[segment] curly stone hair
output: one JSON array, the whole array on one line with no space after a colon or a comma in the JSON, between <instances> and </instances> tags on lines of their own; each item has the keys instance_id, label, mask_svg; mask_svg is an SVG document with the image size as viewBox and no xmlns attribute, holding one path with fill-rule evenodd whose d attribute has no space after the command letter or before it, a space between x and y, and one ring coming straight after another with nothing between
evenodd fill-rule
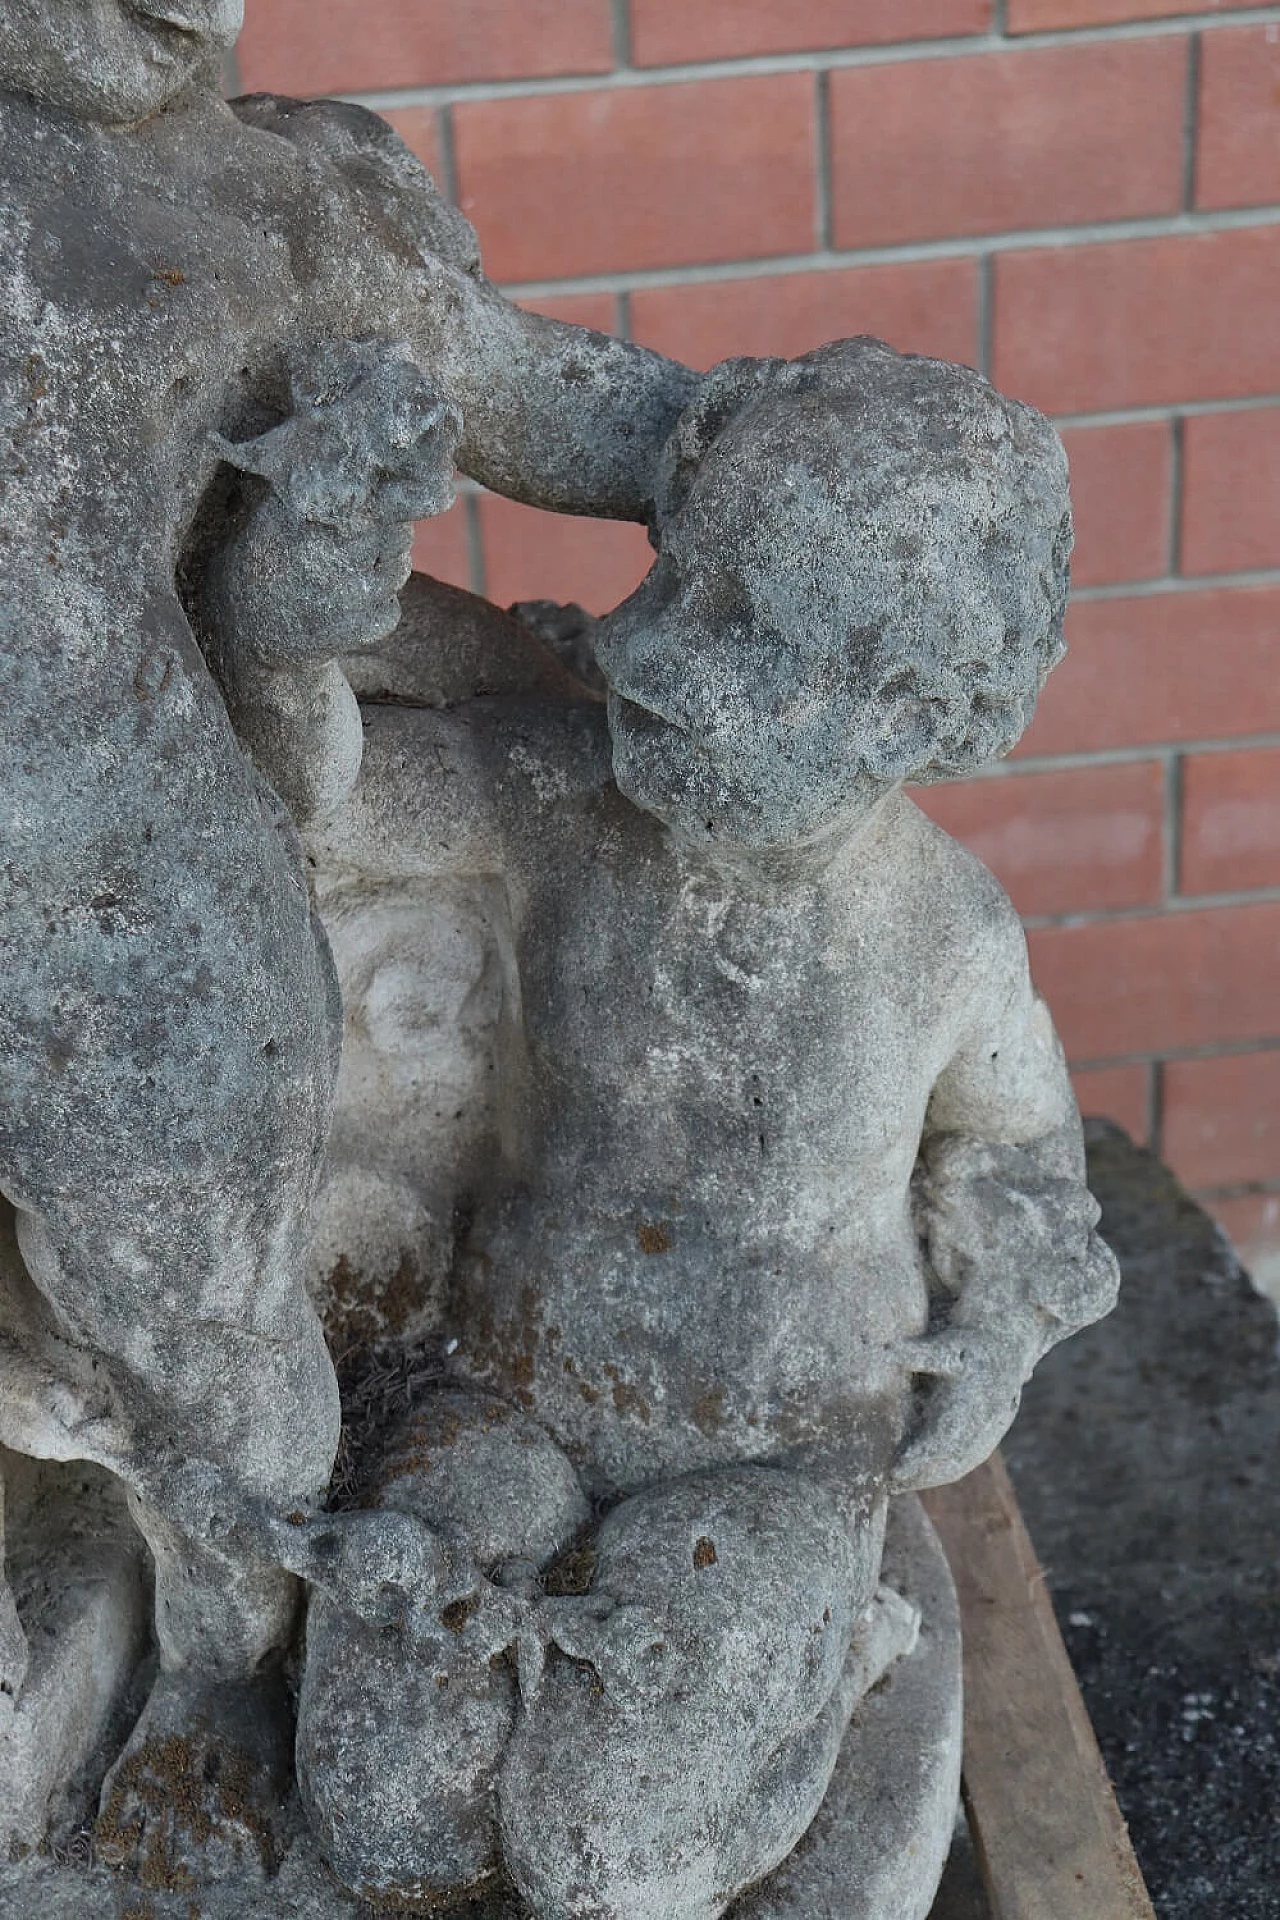
<instances>
[{"instance_id":1,"label":"curly stone hair","mask_svg":"<svg viewBox=\"0 0 1280 1920\"><path fill-rule=\"evenodd\" d=\"M749 487L756 480L791 491L804 508L796 545L807 549L807 574L796 564L796 618L818 624L858 707L857 754L866 771L882 779L928 782L964 775L1009 751L1028 725L1047 674L1065 653L1062 631L1073 539L1065 454L1054 430L1038 411L1003 396L971 368L898 352L869 336L832 343L795 361L730 359L713 369L664 448L656 502L656 544L687 502L696 477L708 458L733 462ZM790 563L776 548L759 556L760 578Z\"/></svg>"}]
</instances>

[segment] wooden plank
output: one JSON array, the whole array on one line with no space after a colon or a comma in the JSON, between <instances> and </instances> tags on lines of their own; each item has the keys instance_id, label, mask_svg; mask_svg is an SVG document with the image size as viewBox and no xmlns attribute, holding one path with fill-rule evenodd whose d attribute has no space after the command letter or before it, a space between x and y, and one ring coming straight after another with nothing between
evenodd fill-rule
<instances>
[{"instance_id":1,"label":"wooden plank","mask_svg":"<svg viewBox=\"0 0 1280 1920\"><path fill-rule=\"evenodd\" d=\"M965 1697L964 1792L969 1821L994 1920L1156 1920L1053 1613L1046 1586L1003 1462L997 1454L959 1483L927 1493L924 1504L948 1554L963 1616Z\"/></svg>"}]
</instances>

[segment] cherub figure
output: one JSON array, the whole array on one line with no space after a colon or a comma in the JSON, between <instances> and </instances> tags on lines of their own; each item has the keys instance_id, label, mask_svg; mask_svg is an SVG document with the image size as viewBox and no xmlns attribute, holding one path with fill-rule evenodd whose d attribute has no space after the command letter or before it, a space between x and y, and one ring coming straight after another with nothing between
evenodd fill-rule
<instances>
[{"instance_id":1,"label":"cherub figure","mask_svg":"<svg viewBox=\"0 0 1280 1920\"><path fill-rule=\"evenodd\" d=\"M287 1753L288 1720L243 1696L275 1664L297 1620L297 1582L233 1545L181 1491L193 1460L218 1466L232 1505L259 1500L284 1513L325 1487L340 1425L335 1375L304 1282L311 1195L328 1128L341 1026L333 978L283 794L303 813L331 805L355 770L352 716L333 662L384 626L405 566L408 516L423 505L381 486L382 518L360 554L342 502L232 494L224 450L256 444L260 468L316 478L324 463L300 454L319 342L399 343L440 397L439 442L451 466L445 417L462 416L459 466L492 487L549 508L646 519L658 451L696 379L656 355L518 310L483 279L471 231L384 122L349 104L220 99L220 58L240 28L242 0L35 0L0 9L0 410L5 591L0 598L0 750L7 788L0 820L0 1233L15 1224L31 1295L0 1312L0 1440L37 1456L97 1459L129 1481L156 1565L161 1678L133 1743L189 1736L197 1797L228 1717ZM288 594L245 571L282 527L289 533ZM22 1684L21 1638L0 1604L0 1695ZM147 1846L145 1795L118 1811L124 1848ZM315 559L345 579L340 600L306 589L305 566ZM389 425L389 467L409 452ZM271 778L254 769L233 717Z\"/></svg>"},{"instance_id":2,"label":"cherub figure","mask_svg":"<svg viewBox=\"0 0 1280 1920\"><path fill-rule=\"evenodd\" d=\"M1060 651L1071 533L1064 455L1049 425L969 371L855 339L788 362L726 362L682 417L664 453L653 570L594 636L608 703L568 678L534 696L477 699L446 712L370 709L362 781L316 845L330 868L398 879L460 869L504 876L511 915L501 1164L468 1200L449 1329L453 1382L420 1404L373 1479L361 1525L440 1543L418 1579L387 1580L414 1614L411 1633L355 1621L336 1588L313 1596L297 1752L303 1795L327 1856L349 1886L391 1905L449 1905L505 1873L541 1920L710 1920L792 1849L818 1809L855 1702L903 1640L877 1580L887 1499L959 1476L991 1451L1044 1350L1112 1305L1117 1269L1094 1231L1078 1118L1050 1017L1032 990L1018 917L990 873L914 808L901 785L968 773L1013 746Z\"/></svg>"}]
</instances>

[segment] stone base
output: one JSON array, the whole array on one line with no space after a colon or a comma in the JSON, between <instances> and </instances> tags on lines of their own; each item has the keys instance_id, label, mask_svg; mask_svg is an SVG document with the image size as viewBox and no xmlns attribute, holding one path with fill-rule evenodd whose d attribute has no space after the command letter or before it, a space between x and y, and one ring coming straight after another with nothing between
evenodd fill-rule
<instances>
[{"instance_id":1,"label":"stone base","mask_svg":"<svg viewBox=\"0 0 1280 1920\"><path fill-rule=\"evenodd\" d=\"M897 1502L890 1516L884 1567L884 1580L922 1610L918 1644L863 1701L854 1716L826 1800L804 1840L780 1869L733 1905L729 1920L926 1920L946 1860L958 1801L961 1740L960 1638L956 1599L942 1551L916 1500ZM194 1910L205 1920L357 1920L371 1911L335 1888L298 1821L294 1843L275 1879L223 1883L176 1896L145 1888L86 1862L45 1854L0 1867L0 1920L118 1920L145 1914L147 1920L189 1920ZM511 1897L496 1897L464 1909L465 1920L528 1920L527 1910Z\"/></svg>"}]
</instances>

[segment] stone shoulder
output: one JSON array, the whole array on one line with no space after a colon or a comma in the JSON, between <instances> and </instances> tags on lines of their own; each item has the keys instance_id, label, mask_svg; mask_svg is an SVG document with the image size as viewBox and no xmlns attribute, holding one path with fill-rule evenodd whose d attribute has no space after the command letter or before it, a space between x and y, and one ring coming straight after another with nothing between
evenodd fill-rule
<instances>
[{"instance_id":1,"label":"stone shoulder","mask_svg":"<svg viewBox=\"0 0 1280 1920\"><path fill-rule=\"evenodd\" d=\"M376 211L392 233L416 255L430 256L472 276L480 271L479 244L473 228L456 207L447 200L423 164L385 120L366 108L339 100L304 101L266 93L246 96L230 104L240 122L290 141L301 153L322 156L357 198Z\"/></svg>"},{"instance_id":2,"label":"stone shoulder","mask_svg":"<svg viewBox=\"0 0 1280 1920\"><path fill-rule=\"evenodd\" d=\"M545 831L547 820L571 800L589 799L613 791L611 742L604 705L591 697L550 700L542 696L498 695L477 699L454 711L465 720L493 766L499 804L518 838L536 838Z\"/></svg>"},{"instance_id":3,"label":"stone shoulder","mask_svg":"<svg viewBox=\"0 0 1280 1920\"><path fill-rule=\"evenodd\" d=\"M987 992L1000 977L1014 984L1025 978L1027 965L1025 937L1017 910L995 875L975 854L928 818L905 793L896 796L894 866L909 899L944 950L949 972L980 984Z\"/></svg>"}]
</instances>

